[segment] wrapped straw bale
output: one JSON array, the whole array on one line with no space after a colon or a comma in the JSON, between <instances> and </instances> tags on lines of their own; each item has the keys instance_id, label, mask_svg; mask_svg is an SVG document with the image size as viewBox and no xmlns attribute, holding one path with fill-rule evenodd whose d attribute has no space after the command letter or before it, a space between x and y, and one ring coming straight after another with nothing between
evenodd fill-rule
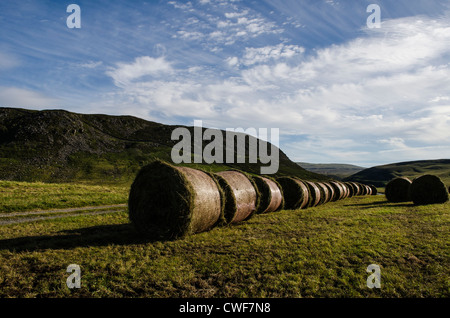
<instances>
[{"instance_id":1,"label":"wrapped straw bale","mask_svg":"<svg viewBox=\"0 0 450 318\"><path fill-rule=\"evenodd\" d=\"M288 210L303 209L308 208L309 198L310 196L308 188L304 182L298 179L293 178L289 177L280 177L276 179L276 180L281 187L283 193L284 201L284 208Z\"/></svg>"},{"instance_id":2,"label":"wrapped straw bale","mask_svg":"<svg viewBox=\"0 0 450 318\"><path fill-rule=\"evenodd\" d=\"M377 188L373 185L372 184L368 186L371 188L371 195L377 195L378 193L378 192Z\"/></svg>"},{"instance_id":3,"label":"wrapped straw bale","mask_svg":"<svg viewBox=\"0 0 450 318\"><path fill-rule=\"evenodd\" d=\"M156 161L142 168L138 173L130 189L128 204L130 221L141 234L157 239L173 239L209 230L217 224L222 216L224 196L213 176L200 170L184 167L176 167L161 161Z\"/></svg>"},{"instance_id":4,"label":"wrapped straw bale","mask_svg":"<svg viewBox=\"0 0 450 318\"><path fill-rule=\"evenodd\" d=\"M310 195L310 199L309 202L308 207L314 207L318 205L319 205L321 198L321 193L319 188L314 182L308 181L304 181L304 182L308 187Z\"/></svg>"},{"instance_id":5,"label":"wrapped straw bale","mask_svg":"<svg viewBox=\"0 0 450 318\"><path fill-rule=\"evenodd\" d=\"M334 189L334 197L332 201L337 201L343 199L345 195L345 190L339 182L335 181L330 181L329 183Z\"/></svg>"},{"instance_id":6,"label":"wrapped straw bale","mask_svg":"<svg viewBox=\"0 0 450 318\"><path fill-rule=\"evenodd\" d=\"M282 209L284 204L283 194L280 185L276 181L266 177L262 176L251 176L258 189L260 194L260 203L256 213L263 213L274 212Z\"/></svg>"},{"instance_id":7,"label":"wrapped straw bale","mask_svg":"<svg viewBox=\"0 0 450 318\"><path fill-rule=\"evenodd\" d=\"M319 189L321 194L320 195L320 200L319 204L324 204L329 202L330 200L330 193L328 189L323 182L315 182Z\"/></svg>"},{"instance_id":8,"label":"wrapped straw bale","mask_svg":"<svg viewBox=\"0 0 450 318\"><path fill-rule=\"evenodd\" d=\"M326 186L329 192L329 198L328 202L332 202L334 198L335 194L335 192L334 188L330 183L326 182L322 183Z\"/></svg>"},{"instance_id":9,"label":"wrapped straw bale","mask_svg":"<svg viewBox=\"0 0 450 318\"><path fill-rule=\"evenodd\" d=\"M434 175L424 175L414 179L411 184L409 189L410 191L410 197L414 204L419 205L431 204L444 203L449 200L449 194L447 189L445 185L439 177Z\"/></svg>"},{"instance_id":10,"label":"wrapped straw bale","mask_svg":"<svg viewBox=\"0 0 450 318\"><path fill-rule=\"evenodd\" d=\"M258 207L260 198L259 197L259 192L253 180L243 172L233 170L229 171L223 171L215 174L224 193L226 198L225 201L225 208L224 212L225 222L231 224L247 220L255 213Z\"/></svg>"},{"instance_id":11,"label":"wrapped straw bale","mask_svg":"<svg viewBox=\"0 0 450 318\"><path fill-rule=\"evenodd\" d=\"M411 200L409 192L409 188L411 184L411 180L405 177L397 177L389 181L385 188L385 195L388 201L393 202L406 202Z\"/></svg>"}]
</instances>

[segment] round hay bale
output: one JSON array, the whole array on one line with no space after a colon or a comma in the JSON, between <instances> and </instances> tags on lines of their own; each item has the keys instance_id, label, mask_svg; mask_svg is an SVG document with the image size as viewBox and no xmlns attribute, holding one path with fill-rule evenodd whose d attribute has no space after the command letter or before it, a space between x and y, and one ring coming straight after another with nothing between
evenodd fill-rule
<instances>
[{"instance_id":1,"label":"round hay bale","mask_svg":"<svg viewBox=\"0 0 450 318\"><path fill-rule=\"evenodd\" d=\"M331 181L330 180L327 184L333 189L333 195L331 199L331 202L335 202L335 201L339 200L340 192L337 185Z\"/></svg>"},{"instance_id":2,"label":"round hay bale","mask_svg":"<svg viewBox=\"0 0 450 318\"><path fill-rule=\"evenodd\" d=\"M345 183L341 182L338 181L338 182L344 190L344 192L343 199L348 198L350 195L350 190L349 188Z\"/></svg>"},{"instance_id":3,"label":"round hay bale","mask_svg":"<svg viewBox=\"0 0 450 318\"><path fill-rule=\"evenodd\" d=\"M365 184L363 184L364 190L364 195L371 195L371 190L369 186Z\"/></svg>"},{"instance_id":4,"label":"round hay bale","mask_svg":"<svg viewBox=\"0 0 450 318\"><path fill-rule=\"evenodd\" d=\"M253 215L258 207L259 201L259 197L256 186L250 178L245 174L241 172L232 170L234 171L224 171L214 174L219 177L219 184L224 192L226 197L225 210L224 215L227 223L237 223L248 219Z\"/></svg>"},{"instance_id":5,"label":"round hay bale","mask_svg":"<svg viewBox=\"0 0 450 318\"><path fill-rule=\"evenodd\" d=\"M251 176L258 189L260 193L260 203L256 213L263 213L274 212L283 208L283 195L280 187L277 182L273 180L266 177L260 176Z\"/></svg>"},{"instance_id":6,"label":"round hay bale","mask_svg":"<svg viewBox=\"0 0 450 318\"><path fill-rule=\"evenodd\" d=\"M362 185L360 183L356 182L352 182L354 185L356 189L355 196L361 196L362 194Z\"/></svg>"},{"instance_id":7,"label":"round hay bale","mask_svg":"<svg viewBox=\"0 0 450 318\"><path fill-rule=\"evenodd\" d=\"M307 186L301 180L289 177L280 177L276 179L276 180L281 187L283 193L284 199L284 208L288 210L303 209L307 208L308 206L310 194Z\"/></svg>"},{"instance_id":8,"label":"round hay bale","mask_svg":"<svg viewBox=\"0 0 450 318\"><path fill-rule=\"evenodd\" d=\"M409 188L411 184L411 180L405 177L397 177L388 182L385 188L385 195L387 200L394 203L411 201L409 193Z\"/></svg>"},{"instance_id":9,"label":"round hay bale","mask_svg":"<svg viewBox=\"0 0 450 318\"><path fill-rule=\"evenodd\" d=\"M327 182L322 182L322 183L326 188L327 186L328 192L328 201L326 202L329 202L333 201L334 195L334 189L332 185Z\"/></svg>"},{"instance_id":10,"label":"round hay bale","mask_svg":"<svg viewBox=\"0 0 450 318\"><path fill-rule=\"evenodd\" d=\"M409 188L410 196L414 204L419 205L431 204L444 203L449 200L449 194L447 189L445 185L439 177L434 175L424 175L414 179L411 184Z\"/></svg>"},{"instance_id":11,"label":"round hay bale","mask_svg":"<svg viewBox=\"0 0 450 318\"><path fill-rule=\"evenodd\" d=\"M319 189L321 194L320 195L320 200L319 204L324 204L329 202L330 198L330 193L328 189L325 185L324 183L319 182L315 182Z\"/></svg>"},{"instance_id":12,"label":"round hay bale","mask_svg":"<svg viewBox=\"0 0 450 318\"><path fill-rule=\"evenodd\" d=\"M347 194L346 188L344 188L343 184L339 182L335 182L340 186L341 190L340 200L341 198L341 200L346 198L346 194Z\"/></svg>"},{"instance_id":13,"label":"round hay bale","mask_svg":"<svg viewBox=\"0 0 450 318\"><path fill-rule=\"evenodd\" d=\"M362 194L362 185L360 183L356 182L352 182L353 185L355 189L355 195L353 196L361 196Z\"/></svg>"},{"instance_id":14,"label":"round hay bale","mask_svg":"<svg viewBox=\"0 0 450 318\"><path fill-rule=\"evenodd\" d=\"M325 201L326 197L325 192L321 185L317 182L311 182L319 189L319 193L320 193L318 205L321 205L325 203Z\"/></svg>"},{"instance_id":15,"label":"round hay bale","mask_svg":"<svg viewBox=\"0 0 450 318\"><path fill-rule=\"evenodd\" d=\"M347 197L350 195L350 191L345 183L338 181L337 181L341 186L344 191L344 194L342 198L343 199L349 198Z\"/></svg>"},{"instance_id":16,"label":"round hay bale","mask_svg":"<svg viewBox=\"0 0 450 318\"><path fill-rule=\"evenodd\" d=\"M361 196L365 196L366 194L367 189L366 189L365 185L360 183L359 185L360 195Z\"/></svg>"},{"instance_id":17,"label":"round hay bale","mask_svg":"<svg viewBox=\"0 0 450 318\"><path fill-rule=\"evenodd\" d=\"M368 186L371 188L371 195L377 195L378 193L378 192L377 188L373 185L372 184Z\"/></svg>"},{"instance_id":18,"label":"round hay bale","mask_svg":"<svg viewBox=\"0 0 450 318\"><path fill-rule=\"evenodd\" d=\"M219 225L225 225L230 223L234 217L236 213L237 209L237 204L236 199L234 195L233 190L229 183L225 179L219 175L214 175L222 192L224 196L224 201L223 216L221 222L219 222Z\"/></svg>"},{"instance_id":19,"label":"round hay bale","mask_svg":"<svg viewBox=\"0 0 450 318\"><path fill-rule=\"evenodd\" d=\"M367 195L367 188L365 184L360 184L361 190L361 195L363 196Z\"/></svg>"},{"instance_id":20,"label":"round hay bale","mask_svg":"<svg viewBox=\"0 0 450 318\"><path fill-rule=\"evenodd\" d=\"M333 186L327 182L323 182L323 183L327 188L329 193L329 197L328 202L332 202L334 198L335 194L335 191Z\"/></svg>"},{"instance_id":21,"label":"round hay bale","mask_svg":"<svg viewBox=\"0 0 450 318\"><path fill-rule=\"evenodd\" d=\"M310 201L309 199L308 207L314 207L318 205L319 205L321 198L321 193L319 188L314 182L308 181L303 181L307 186L309 190L310 196Z\"/></svg>"},{"instance_id":22,"label":"round hay bale","mask_svg":"<svg viewBox=\"0 0 450 318\"><path fill-rule=\"evenodd\" d=\"M161 161L155 161L140 170L131 186L128 200L129 214L130 221L139 232L154 239L176 239L189 234L193 234L209 230L217 224L223 214L223 194L216 181L211 175L200 170L183 167L176 167Z\"/></svg>"},{"instance_id":23,"label":"round hay bale","mask_svg":"<svg viewBox=\"0 0 450 318\"><path fill-rule=\"evenodd\" d=\"M360 186L357 182L350 182L353 188L353 196L360 196L361 191Z\"/></svg>"},{"instance_id":24,"label":"round hay bale","mask_svg":"<svg viewBox=\"0 0 450 318\"><path fill-rule=\"evenodd\" d=\"M349 193L348 197L352 197L355 196L356 190L354 185L350 182L344 182L344 183L347 187L349 189Z\"/></svg>"},{"instance_id":25,"label":"round hay bale","mask_svg":"<svg viewBox=\"0 0 450 318\"><path fill-rule=\"evenodd\" d=\"M364 184L360 183L360 190L361 194L359 195L364 196L366 195L366 193L367 190Z\"/></svg>"},{"instance_id":26,"label":"round hay bale","mask_svg":"<svg viewBox=\"0 0 450 318\"><path fill-rule=\"evenodd\" d=\"M268 208L266 212L272 212L279 211L284 209L284 197L282 189L279 183L273 178L265 176L261 177L268 183L271 190L272 198L271 203Z\"/></svg>"},{"instance_id":27,"label":"round hay bale","mask_svg":"<svg viewBox=\"0 0 450 318\"><path fill-rule=\"evenodd\" d=\"M334 194L334 191L332 191L332 187L324 182L321 182L325 188L326 188L328 193L327 196L326 203L331 202L333 194Z\"/></svg>"},{"instance_id":28,"label":"round hay bale","mask_svg":"<svg viewBox=\"0 0 450 318\"><path fill-rule=\"evenodd\" d=\"M329 182L334 189L334 193L335 193L333 200L333 201L337 201L342 199L343 198L345 194L344 189L341 185L341 184L335 181L331 181Z\"/></svg>"}]
</instances>

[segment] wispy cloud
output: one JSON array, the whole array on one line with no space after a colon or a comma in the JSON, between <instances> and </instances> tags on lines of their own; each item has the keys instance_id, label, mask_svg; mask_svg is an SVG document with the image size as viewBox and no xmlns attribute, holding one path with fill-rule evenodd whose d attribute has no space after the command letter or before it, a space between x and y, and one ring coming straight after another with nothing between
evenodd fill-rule
<instances>
[{"instance_id":1,"label":"wispy cloud","mask_svg":"<svg viewBox=\"0 0 450 318\"><path fill-rule=\"evenodd\" d=\"M229 64L233 65L242 64L245 66L248 66L256 64L266 63L272 61L277 61L281 59L288 59L300 54L301 54L306 50L302 47L297 45L289 45L282 43L272 46L267 46L256 48L250 47L246 47L243 56L239 59L236 57L229 58L229 60L234 59Z\"/></svg>"},{"instance_id":2,"label":"wispy cloud","mask_svg":"<svg viewBox=\"0 0 450 318\"><path fill-rule=\"evenodd\" d=\"M13 68L19 65L19 63L20 63L18 58L10 54L0 52L0 70L4 70Z\"/></svg>"},{"instance_id":3,"label":"wispy cloud","mask_svg":"<svg viewBox=\"0 0 450 318\"><path fill-rule=\"evenodd\" d=\"M320 147L330 146L332 157L356 160L349 155L360 156L368 149L379 149L380 154L391 149L409 149L433 145L450 139L450 111L448 100L441 97L450 95L450 59L450 47L444 44L450 42L450 24L447 19L435 20L414 17L388 21L383 25L384 31L366 32L366 35L343 44L320 49L316 53L303 56L305 50L299 46L282 44L257 48L245 48L239 56L226 58L225 63L229 65L243 64L247 67L228 79L206 77L180 69L176 73L185 75L177 81L143 81L127 86L128 97L134 96L151 110L179 118L186 115L185 109L190 108L189 116L206 119L220 127L227 125L242 126L252 117L252 125L275 126L295 130L298 135L314 136L314 147L310 139L294 143L301 148L296 152L299 160L305 152L317 152ZM135 64L121 65L121 69L133 68ZM436 103L442 108L428 108ZM348 142L339 143L352 139L352 150ZM368 147L368 141L377 145ZM302 59L291 59L300 55Z\"/></svg>"},{"instance_id":4,"label":"wispy cloud","mask_svg":"<svg viewBox=\"0 0 450 318\"><path fill-rule=\"evenodd\" d=\"M234 44L238 41L244 42L249 39L258 37L262 35L279 34L284 31L277 23L262 16L257 12L248 8L242 9L234 3L236 1L210 1L206 2L202 1L202 5L208 5L214 14L203 11L204 8L199 9L190 2L182 3L171 1L170 4L184 13L195 16L195 18L190 17L187 24L183 24L176 26L178 29L172 37L188 40L194 40L213 50L217 50L218 46L222 45L229 46Z\"/></svg>"},{"instance_id":5,"label":"wispy cloud","mask_svg":"<svg viewBox=\"0 0 450 318\"><path fill-rule=\"evenodd\" d=\"M101 61L89 61L85 63L80 63L79 66L83 68L94 69L102 65L104 63Z\"/></svg>"},{"instance_id":6,"label":"wispy cloud","mask_svg":"<svg viewBox=\"0 0 450 318\"><path fill-rule=\"evenodd\" d=\"M131 81L139 79L146 76L158 76L162 74L166 74L172 72L172 67L170 63L166 61L164 57L154 58L147 56L137 57L133 63L125 63L121 62L116 64L118 65L105 73L112 77L114 81L117 86L123 86L129 84Z\"/></svg>"}]
</instances>

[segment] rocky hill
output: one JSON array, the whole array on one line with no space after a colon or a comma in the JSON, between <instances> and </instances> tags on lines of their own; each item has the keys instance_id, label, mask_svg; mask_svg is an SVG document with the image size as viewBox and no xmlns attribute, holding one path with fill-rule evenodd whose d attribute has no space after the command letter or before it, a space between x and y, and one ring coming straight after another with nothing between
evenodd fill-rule
<instances>
[{"instance_id":1,"label":"rocky hill","mask_svg":"<svg viewBox=\"0 0 450 318\"><path fill-rule=\"evenodd\" d=\"M171 126L153 122L130 116L114 116L99 114L81 114L60 110L48 110L40 111L12 108L0 108L0 179L7 180L57 182L83 181L88 182L131 182L139 169L146 164L156 159L161 159L171 162L171 149L179 141L171 141L172 130L180 126ZM280 167L277 175L295 175L306 179L321 180L326 177L305 170L289 159L284 153L280 150ZM260 164L189 164L189 166L197 166L212 171L217 171L234 168L254 173L259 173ZM193 127L186 127L190 130L193 136Z\"/></svg>"}]
</instances>

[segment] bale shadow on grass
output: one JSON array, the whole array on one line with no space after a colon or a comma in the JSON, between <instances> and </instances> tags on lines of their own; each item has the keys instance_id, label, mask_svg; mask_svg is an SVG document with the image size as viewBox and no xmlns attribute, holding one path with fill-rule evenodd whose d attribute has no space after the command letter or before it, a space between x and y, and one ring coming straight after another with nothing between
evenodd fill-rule
<instances>
[{"instance_id":1,"label":"bale shadow on grass","mask_svg":"<svg viewBox=\"0 0 450 318\"><path fill-rule=\"evenodd\" d=\"M393 204L387 200L383 201L380 201L364 203L352 204L344 204L344 206L361 207L369 207L367 208L374 207L378 207L386 205L386 206L389 205L389 207L410 207L415 206L414 203L410 202L406 202Z\"/></svg>"},{"instance_id":2,"label":"bale shadow on grass","mask_svg":"<svg viewBox=\"0 0 450 318\"><path fill-rule=\"evenodd\" d=\"M48 249L70 249L78 247L104 246L109 245L124 245L148 243L158 241L157 239L153 239L140 235L131 224L103 225L70 230L60 231L58 235L29 236L0 240L0 250L7 250L15 252L26 251L32 251Z\"/></svg>"}]
</instances>

